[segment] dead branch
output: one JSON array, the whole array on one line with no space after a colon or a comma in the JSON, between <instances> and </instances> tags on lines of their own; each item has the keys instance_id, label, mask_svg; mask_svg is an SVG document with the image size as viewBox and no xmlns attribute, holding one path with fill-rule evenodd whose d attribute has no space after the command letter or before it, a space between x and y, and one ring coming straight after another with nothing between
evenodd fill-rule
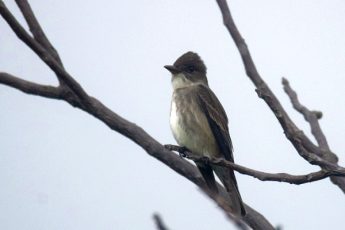
<instances>
[{"instance_id":1,"label":"dead branch","mask_svg":"<svg viewBox=\"0 0 345 230\"><path fill-rule=\"evenodd\" d=\"M276 117L284 131L287 138L293 145L300 156L307 160L310 164L315 164L326 170L337 170L338 168L337 161L333 162L327 160L328 157L337 156L328 149L321 148L313 143L296 125L291 119L277 98L266 83L259 74L253 61L246 43L237 28L233 20L226 0L216 0L217 2L223 17L223 22L230 34L237 47L242 59L247 75L253 83L255 85L258 96L264 100ZM345 177L337 178L331 177L332 182L336 184L345 193ZM327 158L323 157L327 156Z\"/></svg>"},{"instance_id":2,"label":"dead branch","mask_svg":"<svg viewBox=\"0 0 345 230\"><path fill-rule=\"evenodd\" d=\"M329 146L327 142L327 140L322 130L318 121L322 116L322 113L320 112L311 111L306 107L301 104L298 99L297 94L291 87L289 81L285 78L283 78L282 81L283 87L284 85L284 90L289 97L294 108L303 115L305 119L310 125L311 131L317 142L319 146L327 150L329 150ZM323 158L327 158L327 154L326 156L322 156ZM335 163L338 160L336 159ZM336 157L335 155L332 157Z\"/></svg>"},{"instance_id":3,"label":"dead branch","mask_svg":"<svg viewBox=\"0 0 345 230\"><path fill-rule=\"evenodd\" d=\"M156 214L153 214L153 218L157 228L157 230L168 230L168 229L163 221L161 217L158 213L154 213Z\"/></svg>"},{"instance_id":4,"label":"dead branch","mask_svg":"<svg viewBox=\"0 0 345 230\"><path fill-rule=\"evenodd\" d=\"M54 99L59 99L61 95L60 96L61 92L59 88L53 86L43 85L21 79L7 73L0 72L0 83L17 89L25 93Z\"/></svg>"},{"instance_id":5,"label":"dead branch","mask_svg":"<svg viewBox=\"0 0 345 230\"><path fill-rule=\"evenodd\" d=\"M172 151L177 151L182 156L197 162L200 161L200 162L209 163L226 167L228 167L242 174L251 176L262 181L269 181L284 182L298 185L312 182L320 180L332 176L340 176L345 177L345 168L340 168L337 170L322 170L315 172L303 175L293 175L285 173L268 173L248 168L234 163L226 160L222 158L211 158L199 156L189 151L182 147L174 145L165 145L165 147Z\"/></svg>"},{"instance_id":6,"label":"dead branch","mask_svg":"<svg viewBox=\"0 0 345 230\"><path fill-rule=\"evenodd\" d=\"M62 67L62 62L57 51L56 50L50 42L46 36L44 32L34 14L28 1L24 0L15 0L25 19L29 27L31 32L33 35L35 40L43 46L54 58Z\"/></svg>"},{"instance_id":7,"label":"dead branch","mask_svg":"<svg viewBox=\"0 0 345 230\"><path fill-rule=\"evenodd\" d=\"M183 176L195 184L208 196L216 202L229 218L235 221L241 221L255 229L274 229L272 225L259 213L245 204L247 215L241 220L236 219L231 213L228 194L222 186L218 185L219 189L219 194L215 196L209 193L208 189L197 168L188 162L167 149L140 127L128 121L112 111L96 99L88 95L75 79L64 69L59 60L54 57L53 50L45 43L49 40L45 37L42 41L41 35L33 33L36 38L34 39L20 24L7 8L3 1L0 0L0 13L18 37L40 57L42 61L46 63L64 85L57 87L52 87L48 86L48 90L44 90L44 86L29 82L16 78L10 84L9 75L4 73L0 74L0 83L2 83L20 90L26 93L51 98L64 100L73 106L79 108L105 123L111 129L127 137L143 148L149 154L165 164L179 174ZM31 17L33 14L24 1L17 1L26 20L30 28L38 24Z\"/></svg>"}]
</instances>

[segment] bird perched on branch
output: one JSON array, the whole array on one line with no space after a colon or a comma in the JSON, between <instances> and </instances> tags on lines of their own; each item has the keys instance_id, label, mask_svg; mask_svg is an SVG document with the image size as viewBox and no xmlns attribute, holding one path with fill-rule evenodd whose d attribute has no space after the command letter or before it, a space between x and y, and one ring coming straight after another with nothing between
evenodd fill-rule
<instances>
[{"instance_id":1,"label":"bird perched on branch","mask_svg":"<svg viewBox=\"0 0 345 230\"><path fill-rule=\"evenodd\" d=\"M172 75L173 94L172 98L170 118L170 124L173 135L179 145L186 148L195 154L208 157L223 158L229 161L233 162L233 149L228 127L228 118L221 104L215 95L209 87L206 75L206 67L197 53L191 52L187 52L177 59L173 65L168 65L164 66ZM229 194L233 211L237 215L245 215L245 210L238 188L235 176L233 170L222 166L213 165L204 163L196 162L197 166L206 182L211 192L218 193L218 191L213 171L215 172L225 187Z\"/></svg>"}]
</instances>

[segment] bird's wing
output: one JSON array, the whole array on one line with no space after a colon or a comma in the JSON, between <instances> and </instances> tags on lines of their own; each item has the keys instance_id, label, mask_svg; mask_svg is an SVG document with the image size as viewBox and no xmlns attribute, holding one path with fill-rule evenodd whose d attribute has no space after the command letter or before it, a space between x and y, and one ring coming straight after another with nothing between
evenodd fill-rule
<instances>
[{"instance_id":1,"label":"bird's wing","mask_svg":"<svg viewBox=\"0 0 345 230\"><path fill-rule=\"evenodd\" d=\"M197 86L198 96L197 100L199 104L206 116L210 127L216 140L220 150L223 155L225 159L234 162L232 151L233 153L233 147L228 128L228 119L224 109L214 93L212 92L210 88L202 84Z\"/></svg>"}]
</instances>

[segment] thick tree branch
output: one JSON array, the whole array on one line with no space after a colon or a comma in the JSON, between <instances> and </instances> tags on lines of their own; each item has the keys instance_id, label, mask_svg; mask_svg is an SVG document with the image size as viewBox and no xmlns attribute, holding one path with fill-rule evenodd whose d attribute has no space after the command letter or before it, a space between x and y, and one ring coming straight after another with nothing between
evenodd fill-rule
<instances>
[{"instance_id":1,"label":"thick tree branch","mask_svg":"<svg viewBox=\"0 0 345 230\"><path fill-rule=\"evenodd\" d=\"M111 129L120 133L135 142L145 150L148 154L162 162L179 174L192 182L196 185L209 197L216 202L219 207L223 210L230 220L231 220L237 225L244 226L243 222L256 229L269 229L274 230L273 226L259 213L246 204L245 206L247 214L242 221L232 215L228 198L228 194L222 186L218 184L219 196L210 193L206 184L199 172L197 168L185 160L168 150L154 139L141 128L117 115L94 98L91 98L96 107L92 109L95 113L94 116L108 125ZM47 91L40 85L20 79L14 77L10 75L6 76L2 73L0 76L0 83L13 87L27 93L50 98L67 100L58 93L56 95L51 93L52 89L58 89L54 87L48 86ZM82 109L91 114L88 107ZM80 106L77 102L75 106L79 107ZM10 79L12 78L17 80Z\"/></svg>"},{"instance_id":2,"label":"thick tree branch","mask_svg":"<svg viewBox=\"0 0 345 230\"><path fill-rule=\"evenodd\" d=\"M228 194L223 187L219 185L219 195L215 196L209 193L208 189L197 168L185 160L182 159L172 152L167 150L156 140L140 127L130 122L116 114L96 99L89 96L78 83L63 68L45 48L28 34L13 16L6 7L4 3L0 0L0 13L18 37L36 53L56 74L73 92L70 92L69 89L65 89L61 98L73 105L92 115L103 122L113 130L127 137L139 145L149 154L162 162L179 174L183 176L198 186L206 194L217 203L230 218L234 219L231 213ZM241 221L243 221L254 229L274 229L272 225L259 213L247 205L245 205L247 214ZM43 93L41 96L45 96Z\"/></svg>"},{"instance_id":3,"label":"thick tree branch","mask_svg":"<svg viewBox=\"0 0 345 230\"><path fill-rule=\"evenodd\" d=\"M222 158L213 158L203 157L196 155L182 147L174 145L165 145L166 148L172 151L177 151L183 156L194 161L198 161L206 163L209 163L226 167L228 167L242 174L248 175L253 177L262 181L271 181L284 182L292 184L300 185L301 184L308 183L320 180L332 176L341 176L345 177L345 168L340 167L336 170L322 170L315 172L303 175L292 175L285 173L268 173L248 168L234 163L226 160Z\"/></svg>"},{"instance_id":4,"label":"thick tree branch","mask_svg":"<svg viewBox=\"0 0 345 230\"><path fill-rule=\"evenodd\" d=\"M234 221L235 223L239 221L232 215L228 198L228 194L222 186L218 184L219 196L214 196L214 194L210 193L206 184L199 172L197 168L185 160L168 150L154 139L144 130L133 123L131 123L113 112L96 99L93 98L92 104L96 107L89 112L109 126L112 129L127 137L146 150L147 153L164 163L178 173L194 183L207 195L216 202L219 207L224 211L228 218ZM249 206L245 204L247 214L243 219L244 222L254 229L273 230L274 228L264 217Z\"/></svg>"},{"instance_id":5,"label":"thick tree branch","mask_svg":"<svg viewBox=\"0 0 345 230\"><path fill-rule=\"evenodd\" d=\"M96 99L89 96L77 82L63 68L55 50L48 41L33 14L32 10L26 1L22 1L16 0L35 38L34 40L18 22L8 10L2 0L0 2L0 13L20 39L30 47L56 74L59 79L65 83L73 92L65 93L59 96L55 90L59 88L40 85L4 74L1 75L3 84L22 90L24 92L51 98L63 99L89 113L102 121L114 130L129 138L145 149L147 153L164 163L181 175L187 178L198 186L222 208L229 217L232 216L229 208L227 192L218 184L220 193L216 197L210 194L204 181L195 166L180 158L173 153L167 150L159 143L141 128L119 116ZM235 32L228 28L234 39L238 47L246 67L247 73L256 85L259 96L263 98L271 108L280 122L285 131L287 136L292 142L297 149L304 153L307 159L321 164L323 161L317 158L313 159L308 156L309 151L316 154L321 155L319 148L312 143L292 122L264 81L261 79L256 70L245 43L241 37L232 21L230 11L223 21L229 20L230 24L225 24L229 26L235 28ZM246 223L254 229L274 229L270 223L260 214L246 205L247 214L243 219ZM226 1L218 1L220 8L224 7L228 12ZM327 162L323 166L331 168L336 166ZM72 99L76 104L71 103Z\"/></svg>"},{"instance_id":6,"label":"thick tree branch","mask_svg":"<svg viewBox=\"0 0 345 230\"><path fill-rule=\"evenodd\" d=\"M237 47L243 62L247 75L254 84L255 85L258 96L263 99L270 108L276 117L283 129L287 138L288 138L300 155L309 162L313 162L316 164L321 163L320 167L324 168L324 164L327 164L327 169L332 169L337 170L338 166L335 162L328 162L316 160L315 155L322 157L322 156L335 154L328 149L319 148L299 129L291 119L277 98L273 93L264 80L260 76L252 59L247 45L242 37L235 24L232 17L228 6L226 0L216 0L222 14L224 24L229 32ZM345 178L340 178L334 179L331 177L333 183L337 184L340 189L345 193Z\"/></svg>"}]
</instances>

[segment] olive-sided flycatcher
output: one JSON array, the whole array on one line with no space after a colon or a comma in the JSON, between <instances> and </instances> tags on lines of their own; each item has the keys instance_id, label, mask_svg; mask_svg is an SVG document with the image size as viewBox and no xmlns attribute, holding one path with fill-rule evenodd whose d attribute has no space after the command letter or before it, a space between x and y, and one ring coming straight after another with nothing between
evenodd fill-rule
<instances>
[{"instance_id":1,"label":"olive-sided flycatcher","mask_svg":"<svg viewBox=\"0 0 345 230\"><path fill-rule=\"evenodd\" d=\"M177 59L173 65L169 65L163 66L172 73L173 94L172 98L170 118L170 124L173 135L178 144L186 148L196 154L209 157L222 158L232 162L234 161L232 152L233 150L228 128L228 119L222 106L216 96L209 87L206 75L206 67L199 55L193 52L187 52ZM211 191L217 193L218 191L213 172L214 171L222 182L229 194L234 214L241 215L245 215L245 210L238 188L233 170L224 167L197 162L197 166Z\"/></svg>"}]
</instances>

